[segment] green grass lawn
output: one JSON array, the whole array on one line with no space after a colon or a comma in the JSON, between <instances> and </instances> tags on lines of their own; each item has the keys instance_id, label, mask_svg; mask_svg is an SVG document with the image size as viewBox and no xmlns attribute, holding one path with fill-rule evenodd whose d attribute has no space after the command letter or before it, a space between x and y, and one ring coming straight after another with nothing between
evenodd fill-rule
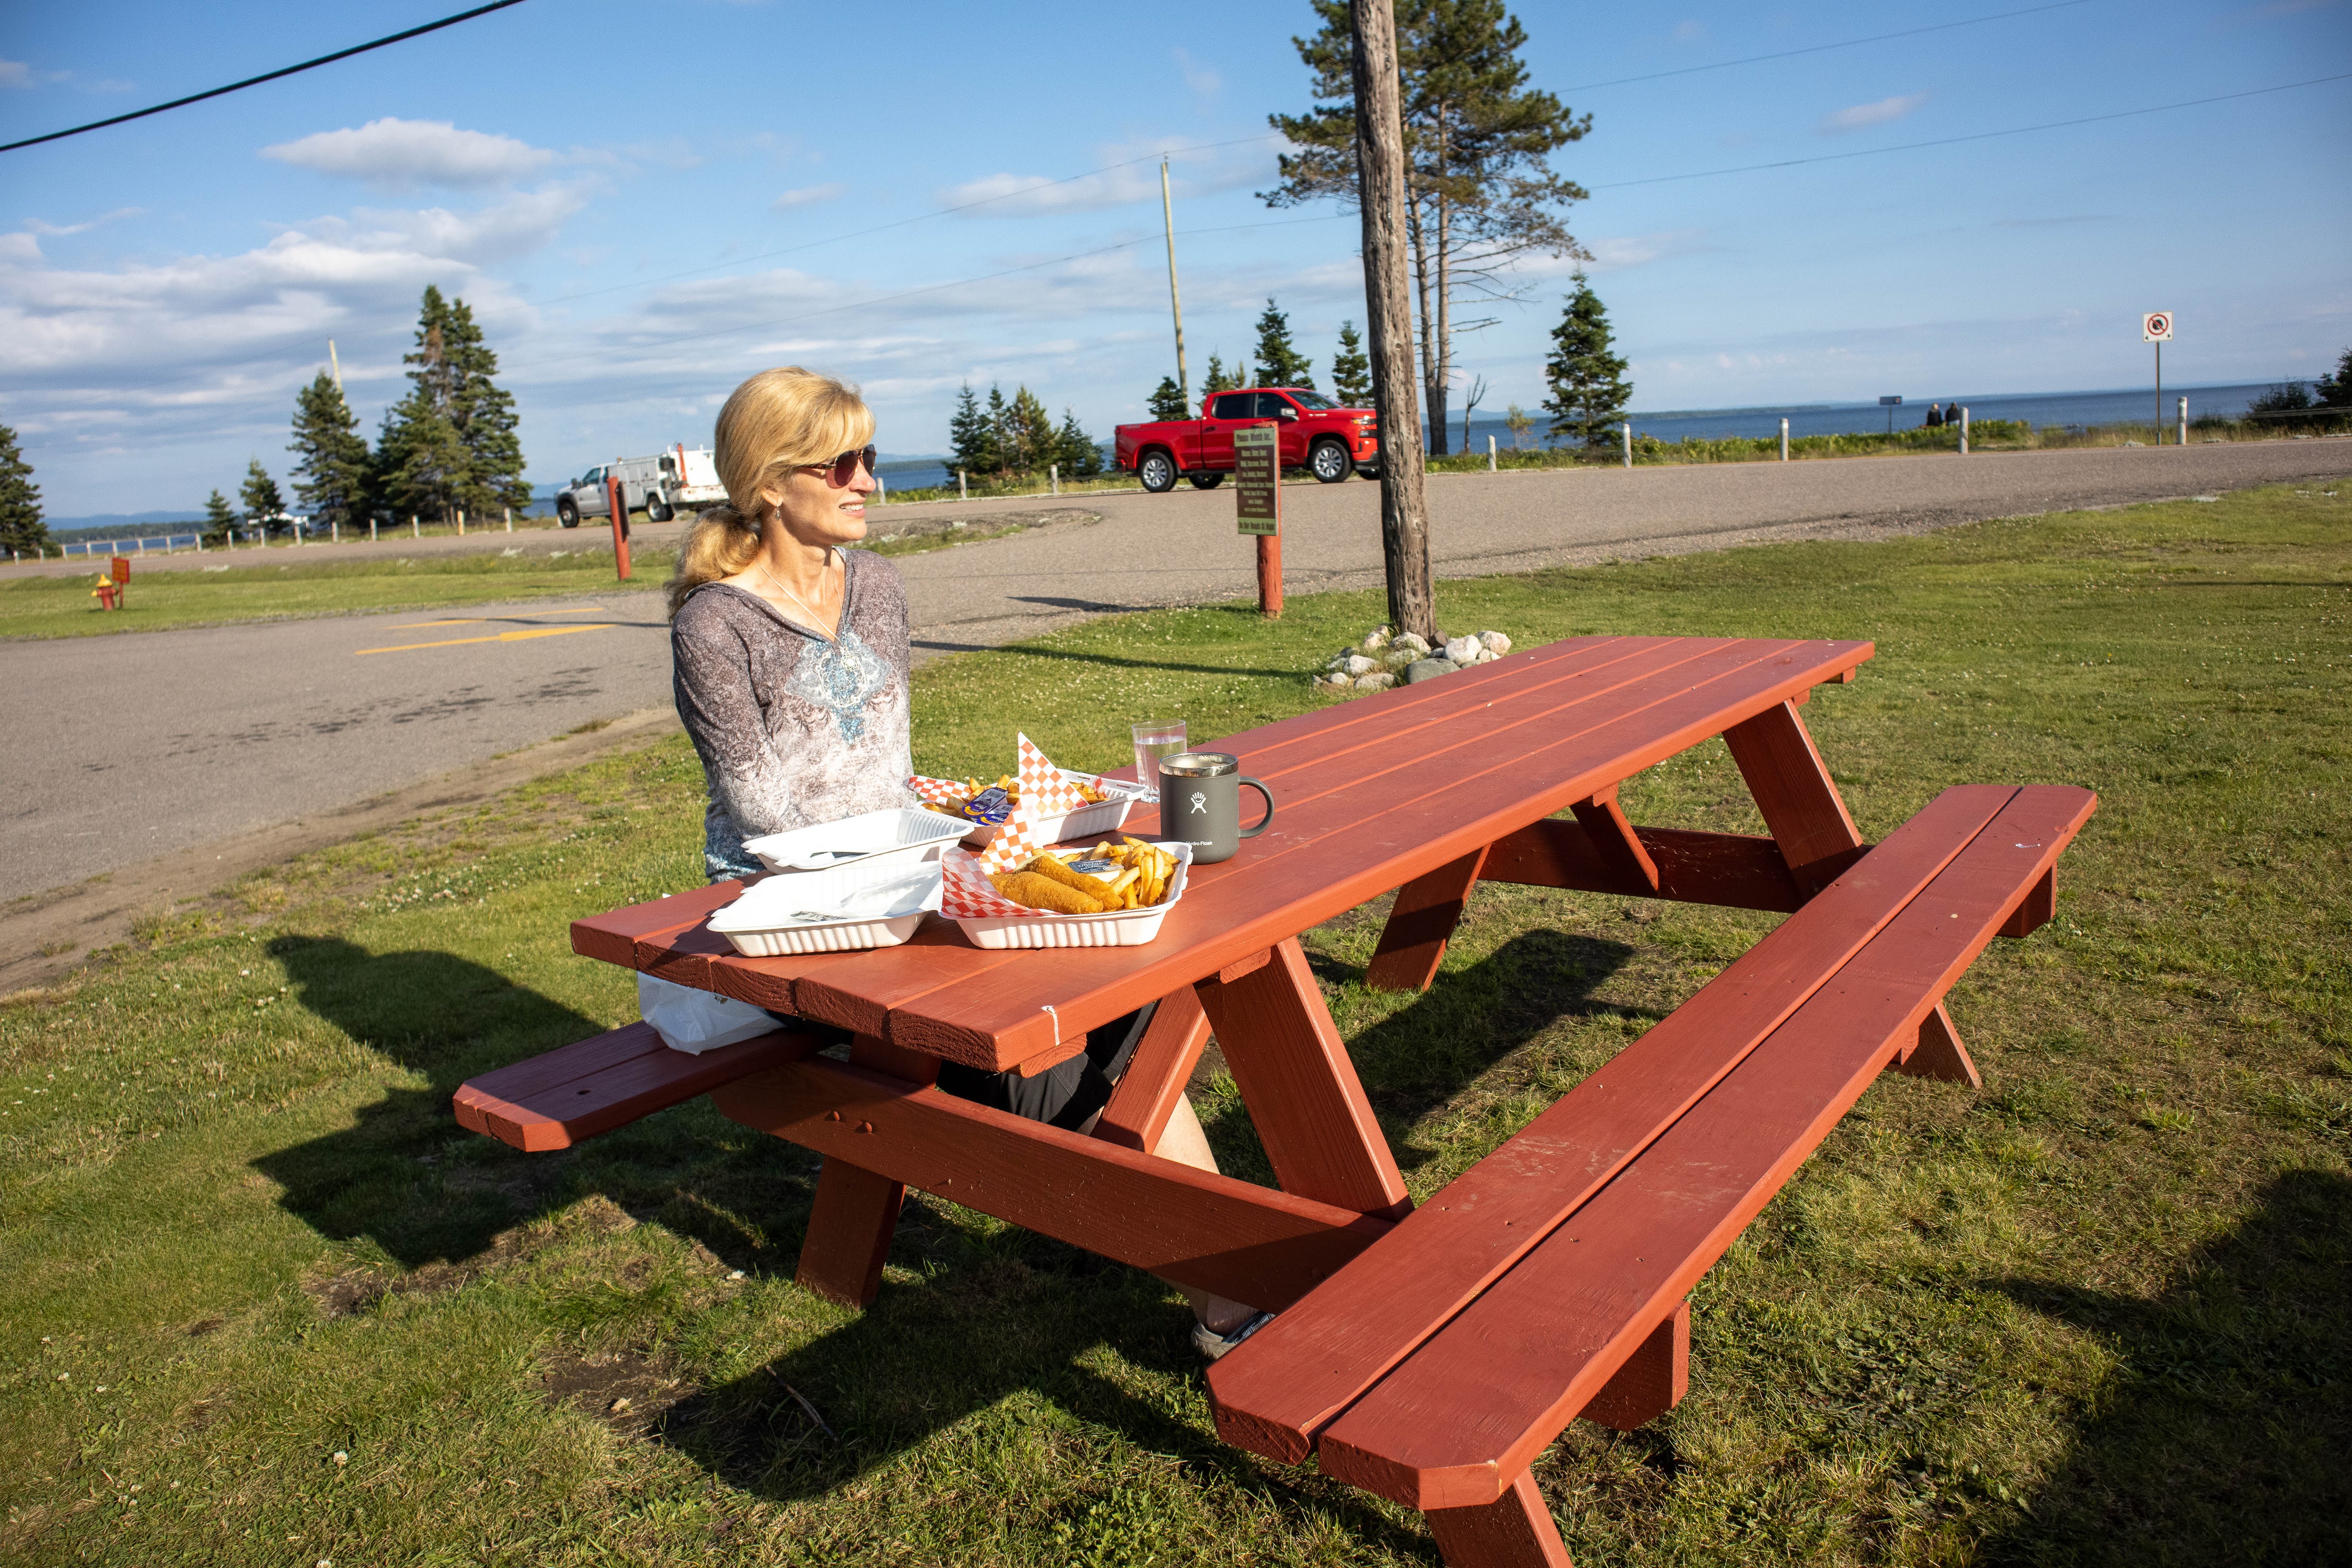
<instances>
[{"instance_id":1,"label":"green grass lawn","mask_svg":"<svg viewBox=\"0 0 2352 1568\"><path fill-rule=\"evenodd\" d=\"M558 557L539 553L401 556L388 544L380 559L281 563L292 552L250 551L224 557L220 566L142 572L135 563L124 610L104 612L90 593L101 568L69 576L26 575L0 581L0 639L86 636L248 621L455 605L658 588L674 569L673 551L633 551L631 582L615 583L611 549L587 548Z\"/></svg>"},{"instance_id":2,"label":"green grass lawn","mask_svg":"<svg viewBox=\"0 0 2352 1568\"><path fill-rule=\"evenodd\" d=\"M631 977L568 953L565 921L698 880L699 773L673 742L251 877L72 983L0 1005L0 1560L35 1563L1432 1563L1418 1516L1215 1442L1180 1298L1150 1279L924 1196L910 1200L877 1308L853 1315L790 1283L815 1161L689 1105L559 1155L524 1156L454 1126L446 1097L465 1077L634 1016ZM2273 489L2223 499L1979 526L1871 544L1793 544L1440 585L1441 621L1534 641L1591 631L1874 637L1880 655L1805 712L1865 832L1884 835L1948 783L2047 781L2095 786L2103 808L2062 865L2059 919L2025 942L1995 942L1950 999L1986 1089L1892 1078L1874 1089L1695 1292L1691 1395L1638 1434L1574 1426L1536 1471L1580 1563L2324 1563L2352 1554L2352 882L2347 866L2352 500ZM1312 959L1414 1193L1424 1196L1679 1003L1769 927L1770 917L1499 886L1480 889L1433 991L1409 999L1362 990L1377 907L1311 933ZM1004 767L1016 725L1073 765L1118 762L1129 718L1175 710L1207 738L1312 706L1307 673L1381 613L1364 595L1298 599L1276 626L1234 606L1129 616L933 665L917 676L918 765L944 773ZM1635 820L1760 831L1725 752L1713 744L1627 787ZM1201 1108L1229 1171L1265 1173L1228 1080Z\"/></svg>"}]
</instances>

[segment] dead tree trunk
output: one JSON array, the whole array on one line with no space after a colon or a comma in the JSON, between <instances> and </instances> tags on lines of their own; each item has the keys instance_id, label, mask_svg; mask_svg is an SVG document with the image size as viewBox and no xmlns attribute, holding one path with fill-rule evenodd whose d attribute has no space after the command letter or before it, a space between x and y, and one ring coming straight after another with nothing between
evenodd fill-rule
<instances>
[{"instance_id":1,"label":"dead tree trunk","mask_svg":"<svg viewBox=\"0 0 2352 1568\"><path fill-rule=\"evenodd\" d=\"M1433 640L1435 631L1423 476L1424 459L1415 386L1412 323L1403 224L1405 202L1404 160L1394 18L1391 0L1351 0L1356 133L1370 342L1381 443L1382 540L1391 626Z\"/></svg>"}]
</instances>

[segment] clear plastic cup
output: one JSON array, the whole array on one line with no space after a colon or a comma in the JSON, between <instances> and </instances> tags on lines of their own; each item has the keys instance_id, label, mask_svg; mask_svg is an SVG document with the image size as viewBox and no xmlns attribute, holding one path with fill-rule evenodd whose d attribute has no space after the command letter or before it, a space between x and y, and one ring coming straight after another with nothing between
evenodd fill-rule
<instances>
[{"instance_id":1,"label":"clear plastic cup","mask_svg":"<svg viewBox=\"0 0 2352 1568\"><path fill-rule=\"evenodd\" d=\"M1153 793L1151 798L1157 799L1158 766L1160 758L1184 752L1187 748L1187 730L1183 721L1147 720L1131 725L1138 782Z\"/></svg>"}]
</instances>

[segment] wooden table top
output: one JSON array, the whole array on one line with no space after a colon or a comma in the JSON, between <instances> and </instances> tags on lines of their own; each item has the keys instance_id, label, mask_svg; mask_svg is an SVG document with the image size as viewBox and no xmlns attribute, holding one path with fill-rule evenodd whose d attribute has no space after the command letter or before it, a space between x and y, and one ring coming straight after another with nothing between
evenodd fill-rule
<instances>
[{"instance_id":1,"label":"wooden table top","mask_svg":"<svg viewBox=\"0 0 2352 1568\"><path fill-rule=\"evenodd\" d=\"M985 1069L1046 1066L1083 1047L1086 1031L1236 963L1532 822L1558 812L1824 682L1844 679L1874 651L1871 642L1587 637L1545 645L1434 681L1333 705L1213 743L1269 785L1278 805L1274 825L1225 863L1197 867L1154 942L1130 948L987 952L971 947L950 922L930 921L907 944L861 953L744 958L701 922L740 890L730 881L573 923L574 951ZM1154 808L1138 805L1126 831L1149 837L1158 829Z\"/></svg>"}]
</instances>

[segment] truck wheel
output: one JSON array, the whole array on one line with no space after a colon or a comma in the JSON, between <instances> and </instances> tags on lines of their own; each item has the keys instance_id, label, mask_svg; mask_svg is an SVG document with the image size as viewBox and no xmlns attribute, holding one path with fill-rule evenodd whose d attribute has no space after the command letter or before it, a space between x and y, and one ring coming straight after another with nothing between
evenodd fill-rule
<instances>
[{"instance_id":1,"label":"truck wheel","mask_svg":"<svg viewBox=\"0 0 2352 1568\"><path fill-rule=\"evenodd\" d=\"M1338 440L1326 439L1316 444L1309 456L1309 468L1315 479L1325 484L1334 484L1346 481L1351 476L1354 466L1352 458L1343 444Z\"/></svg>"},{"instance_id":2,"label":"truck wheel","mask_svg":"<svg viewBox=\"0 0 2352 1568\"><path fill-rule=\"evenodd\" d=\"M559 500L556 510L560 525L566 529L578 528L580 517L576 505L569 499Z\"/></svg>"},{"instance_id":3,"label":"truck wheel","mask_svg":"<svg viewBox=\"0 0 2352 1568\"><path fill-rule=\"evenodd\" d=\"M1222 483L1225 476L1221 470L1213 472L1198 472L1188 476L1192 486L1198 489L1204 490L1213 489Z\"/></svg>"},{"instance_id":4,"label":"truck wheel","mask_svg":"<svg viewBox=\"0 0 2352 1568\"><path fill-rule=\"evenodd\" d=\"M1150 493L1164 493L1173 489L1179 476L1171 458L1163 451L1154 450L1143 455L1137 466L1138 476L1143 489Z\"/></svg>"},{"instance_id":5,"label":"truck wheel","mask_svg":"<svg viewBox=\"0 0 2352 1568\"><path fill-rule=\"evenodd\" d=\"M649 523L664 522L671 520L674 514L672 510L659 495L649 492L646 499L646 512Z\"/></svg>"}]
</instances>

